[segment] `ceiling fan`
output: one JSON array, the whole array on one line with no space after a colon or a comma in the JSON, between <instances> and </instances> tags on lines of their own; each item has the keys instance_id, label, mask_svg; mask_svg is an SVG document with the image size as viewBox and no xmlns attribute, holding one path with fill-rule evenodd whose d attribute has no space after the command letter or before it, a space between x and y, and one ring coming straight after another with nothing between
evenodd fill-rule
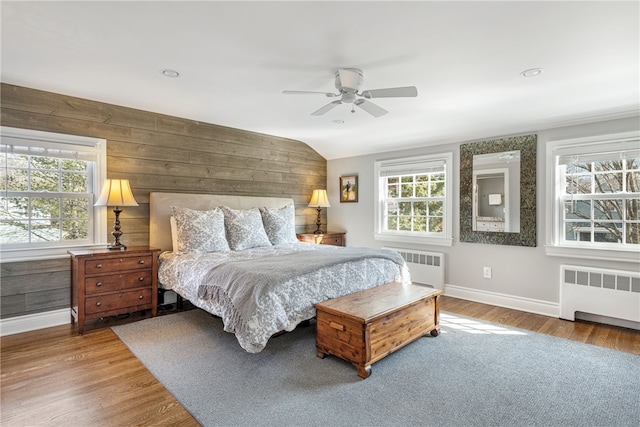
<instances>
[{"instance_id":1,"label":"ceiling fan","mask_svg":"<svg viewBox=\"0 0 640 427\"><path fill-rule=\"evenodd\" d=\"M335 74L335 86L339 93L326 92L304 91L285 90L282 94L321 94L327 97L340 97L340 99L332 102L311 113L310 115L319 116L324 114L341 104L352 104L351 112L355 114L355 106L357 106L375 117L381 117L389 112L367 99L398 97L417 97L417 90L415 86L388 88L359 91L364 81L364 76L362 70L354 68L338 69Z\"/></svg>"}]
</instances>

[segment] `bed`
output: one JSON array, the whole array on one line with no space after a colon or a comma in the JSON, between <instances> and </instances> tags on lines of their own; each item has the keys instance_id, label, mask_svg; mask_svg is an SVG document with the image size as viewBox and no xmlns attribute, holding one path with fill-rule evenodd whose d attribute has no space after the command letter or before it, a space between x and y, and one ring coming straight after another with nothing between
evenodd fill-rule
<instances>
[{"instance_id":1,"label":"bed","mask_svg":"<svg viewBox=\"0 0 640 427\"><path fill-rule=\"evenodd\" d=\"M315 303L345 295L393 281L410 283L410 274L401 256L394 251L366 248L355 248L320 245L298 242L295 233L295 209L292 199L260 197L152 192L150 196L150 245L162 249L159 261L159 288L174 292L198 307L222 319L225 331L234 333L241 347L249 353L262 352L271 336L279 332L292 330L300 323L315 317Z\"/></svg>"}]
</instances>

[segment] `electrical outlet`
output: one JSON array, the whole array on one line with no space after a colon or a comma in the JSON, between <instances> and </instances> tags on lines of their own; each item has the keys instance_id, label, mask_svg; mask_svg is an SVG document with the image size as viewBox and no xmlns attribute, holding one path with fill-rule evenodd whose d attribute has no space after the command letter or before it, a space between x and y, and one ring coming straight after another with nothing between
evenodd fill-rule
<instances>
[{"instance_id":1,"label":"electrical outlet","mask_svg":"<svg viewBox=\"0 0 640 427\"><path fill-rule=\"evenodd\" d=\"M487 279L489 279L493 276L492 275L491 267L484 267L483 270L483 277Z\"/></svg>"}]
</instances>

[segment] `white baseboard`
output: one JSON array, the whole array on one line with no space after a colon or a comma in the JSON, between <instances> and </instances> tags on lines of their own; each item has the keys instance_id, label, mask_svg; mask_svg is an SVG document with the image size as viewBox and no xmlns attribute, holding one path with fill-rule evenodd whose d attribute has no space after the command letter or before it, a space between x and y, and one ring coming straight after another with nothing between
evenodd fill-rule
<instances>
[{"instance_id":1,"label":"white baseboard","mask_svg":"<svg viewBox=\"0 0 640 427\"><path fill-rule=\"evenodd\" d=\"M533 313L559 318L560 313L560 307L559 303L544 301L485 291L446 284L444 295L471 301L482 303Z\"/></svg>"},{"instance_id":2,"label":"white baseboard","mask_svg":"<svg viewBox=\"0 0 640 427\"><path fill-rule=\"evenodd\" d=\"M32 314L4 319L0 319L0 336L4 336L56 326L67 324L70 324L71 319L70 308Z\"/></svg>"}]
</instances>

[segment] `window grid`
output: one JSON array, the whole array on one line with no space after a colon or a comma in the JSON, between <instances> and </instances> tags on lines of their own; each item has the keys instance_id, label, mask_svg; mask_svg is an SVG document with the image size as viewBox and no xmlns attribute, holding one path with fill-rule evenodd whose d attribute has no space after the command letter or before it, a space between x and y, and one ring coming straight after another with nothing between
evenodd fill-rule
<instances>
[{"instance_id":1,"label":"window grid","mask_svg":"<svg viewBox=\"0 0 640 427\"><path fill-rule=\"evenodd\" d=\"M440 234L444 232L445 180L445 174L441 172L389 176L385 177L384 222L385 231L392 231L411 232L421 234Z\"/></svg>"},{"instance_id":2,"label":"window grid","mask_svg":"<svg viewBox=\"0 0 640 427\"><path fill-rule=\"evenodd\" d=\"M90 218L93 198L92 184L93 162L82 160L10 153L5 147L5 154L2 158L4 164L2 170L2 202L0 206L0 227L2 231L0 241L3 245L46 244L72 241L76 243L87 241L93 237Z\"/></svg>"},{"instance_id":3,"label":"window grid","mask_svg":"<svg viewBox=\"0 0 640 427\"><path fill-rule=\"evenodd\" d=\"M563 188L560 198L563 226L562 242L581 242L597 244L634 245L640 244L640 158L627 158L618 160L607 160L584 162L577 161L564 165L560 165L560 169Z\"/></svg>"}]
</instances>

